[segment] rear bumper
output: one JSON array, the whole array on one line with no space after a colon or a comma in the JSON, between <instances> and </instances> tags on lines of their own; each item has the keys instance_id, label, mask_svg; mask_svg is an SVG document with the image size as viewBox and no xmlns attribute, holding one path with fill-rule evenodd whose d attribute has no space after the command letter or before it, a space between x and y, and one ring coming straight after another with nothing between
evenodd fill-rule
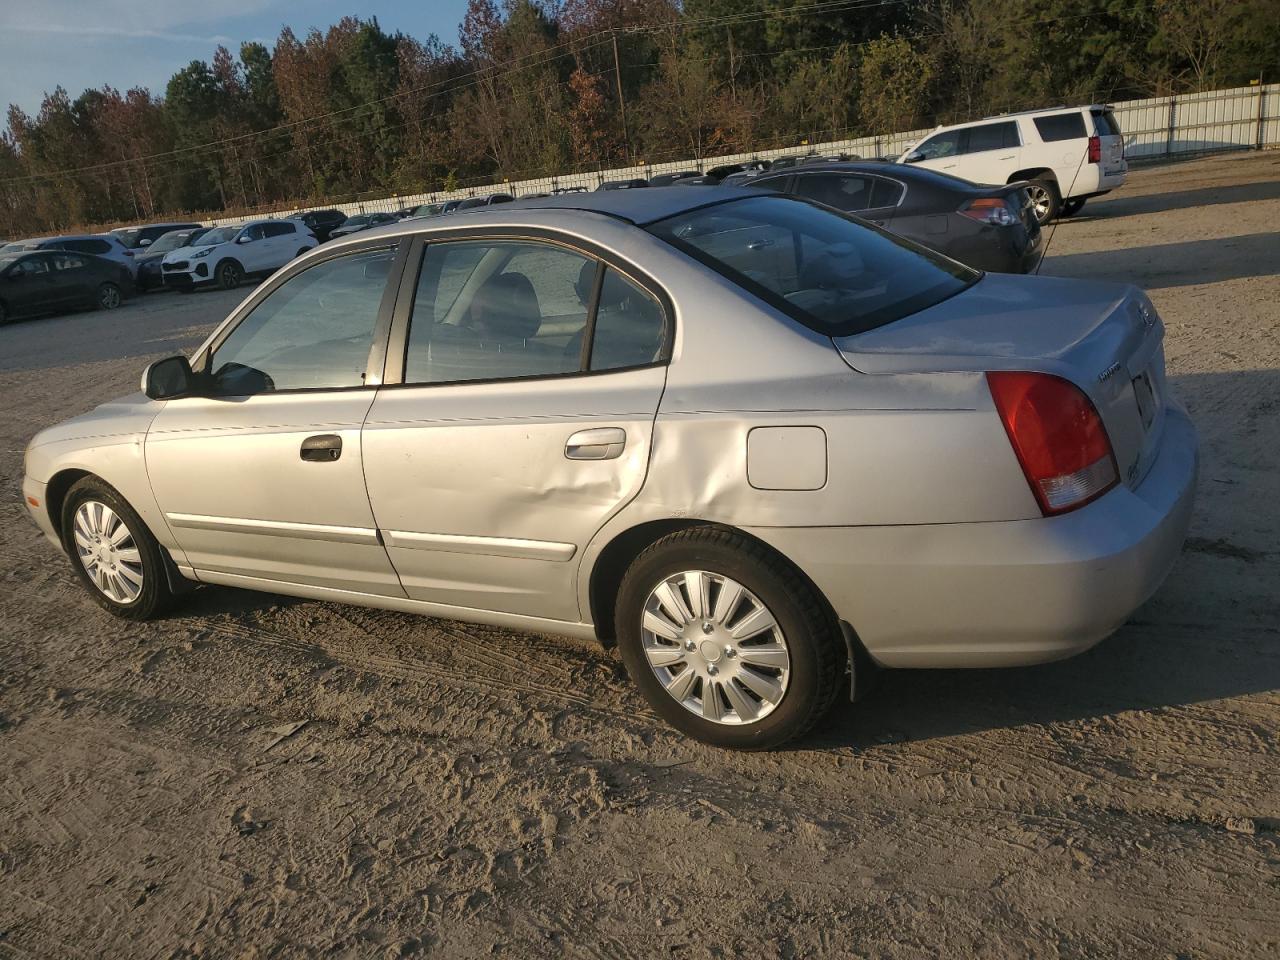
<instances>
[{"instance_id":1,"label":"rear bumper","mask_svg":"<svg viewBox=\"0 0 1280 960\"><path fill-rule=\"evenodd\" d=\"M800 566L824 593L841 619L851 624L871 656L884 666L933 668L1014 666L1045 662L1081 653L1115 631L1159 588L1178 557L1190 522L1198 465L1198 446L1194 428L1184 410L1169 406L1160 454L1137 489L1120 487L1080 510L1059 517L1008 522L853 528L752 528L749 532L776 547Z\"/></svg>"}]
</instances>

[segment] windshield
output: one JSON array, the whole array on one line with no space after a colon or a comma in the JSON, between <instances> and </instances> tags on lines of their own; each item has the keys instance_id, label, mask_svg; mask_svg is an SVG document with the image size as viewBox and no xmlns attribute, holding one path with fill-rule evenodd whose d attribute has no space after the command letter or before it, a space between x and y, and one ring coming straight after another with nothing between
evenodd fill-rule
<instances>
[{"instance_id":1,"label":"windshield","mask_svg":"<svg viewBox=\"0 0 1280 960\"><path fill-rule=\"evenodd\" d=\"M236 236L240 229L239 227L223 227L210 230L192 243L193 246L202 247L222 243L229 242Z\"/></svg>"},{"instance_id":2,"label":"windshield","mask_svg":"<svg viewBox=\"0 0 1280 960\"><path fill-rule=\"evenodd\" d=\"M142 228L124 228L111 231L111 233L121 241L126 248L132 249L136 249L139 245L142 238Z\"/></svg>"},{"instance_id":3,"label":"windshield","mask_svg":"<svg viewBox=\"0 0 1280 960\"><path fill-rule=\"evenodd\" d=\"M371 215L358 215L356 216L350 217L342 224L344 227L349 226L359 226L368 224L371 219Z\"/></svg>"},{"instance_id":4,"label":"windshield","mask_svg":"<svg viewBox=\"0 0 1280 960\"><path fill-rule=\"evenodd\" d=\"M760 196L699 208L650 224L648 230L819 333L835 337L861 333L919 311L963 290L981 274L912 243L830 209L795 198Z\"/></svg>"},{"instance_id":5,"label":"windshield","mask_svg":"<svg viewBox=\"0 0 1280 960\"><path fill-rule=\"evenodd\" d=\"M436 203L432 204L427 204L419 206L413 211L413 215L418 216L429 216L438 214L443 208L445 204Z\"/></svg>"},{"instance_id":6,"label":"windshield","mask_svg":"<svg viewBox=\"0 0 1280 960\"><path fill-rule=\"evenodd\" d=\"M188 244L189 238L198 231L172 231L164 234L150 245L148 249L151 253L172 251Z\"/></svg>"}]
</instances>

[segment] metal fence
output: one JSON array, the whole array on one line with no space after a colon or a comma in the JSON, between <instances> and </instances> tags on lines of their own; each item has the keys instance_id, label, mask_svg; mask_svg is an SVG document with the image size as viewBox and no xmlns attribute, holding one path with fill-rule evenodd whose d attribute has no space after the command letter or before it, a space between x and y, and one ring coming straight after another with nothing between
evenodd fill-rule
<instances>
[{"instance_id":1,"label":"metal fence","mask_svg":"<svg viewBox=\"0 0 1280 960\"><path fill-rule=\"evenodd\" d=\"M1125 137L1125 156L1131 161L1148 161L1212 152L1280 146L1280 83L1113 103L1112 107ZM504 192L517 196L579 186L592 191L604 181L640 178L686 170L704 171L721 165L807 153L855 155L861 157L898 156L930 131L926 129L704 158L577 173L476 186L453 191L440 191L336 204L316 204L271 214L280 218L315 209L337 209L347 214L389 212L426 203ZM213 225L233 224L261 216L215 219Z\"/></svg>"}]
</instances>

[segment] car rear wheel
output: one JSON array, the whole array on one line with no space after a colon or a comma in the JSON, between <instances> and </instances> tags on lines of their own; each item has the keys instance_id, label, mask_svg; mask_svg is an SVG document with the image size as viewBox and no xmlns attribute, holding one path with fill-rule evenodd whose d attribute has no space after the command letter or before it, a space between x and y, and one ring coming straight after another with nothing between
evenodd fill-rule
<instances>
[{"instance_id":1,"label":"car rear wheel","mask_svg":"<svg viewBox=\"0 0 1280 960\"><path fill-rule=\"evenodd\" d=\"M1066 217L1070 217L1074 216L1082 209L1086 202L1086 198L1075 198L1066 200L1062 203L1060 216Z\"/></svg>"},{"instance_id":2,"label":"car rear wheel","mask_svg":"<svg viewBox=\"0 0 1280 960\"><path fill-rule=\"evenodd\" d=\"M221 288L228 290L238 287L243 280L243 271L240 265L234 261L225 261L219 265L217 272L217 280Z\"/></svg>"},{"instance_id":3,"label":"car rear wheel","mask_svg":"<svg viewBox=\"0 0 1280 960\"><path fill-rule=\"evenodd\" d=\"M655 710L673 726L693 738L718 746L746 749L770 749L805 734L828 712L839 691L849 657L837 622L822 598L787 562L766 547L735 532L711 527L698 527L668 535L645 550L628 569L619 591L616 628L621 656L632 679Z\"/></svg>"},{"instance_id":4,"label":"car rear wheel","mask_svg":"<svg viewBox=\"0 0 1280 960\"><path fill-rule=\"evenodd\" d=\"M1050 222L1058 213L1060 202L1057 186L1053 181L1045 179L1035 179L1028 182L1026 190L1031 201L1036 218L1042 226Z\"/></svg>"},{"instance_id":5,"label":"car rear wheel","mask_svg":"<svg viewBox=\"0 0 1280 960\"><path fill-rule=\"evenodd\" d=\"M134 620L150 619L168 607L173 599L160 546L141 519L115 489L96 477L86 477L77 482L68 493L62 509L63 540L78 576L97 603L116 616Z\"/></svg>"},{"instance_id":6,"label":"car rear wheel","mask_svg":"<svg viewBox=\"0 0 1280 960\"><path fill-rule=\"evenodd\" d=\"M120 288L116 284L109 282L105 282L98 287L95 304L101 309L110 310L118 308L121 304L123 299Z\"/></svg>"}]
</instances>

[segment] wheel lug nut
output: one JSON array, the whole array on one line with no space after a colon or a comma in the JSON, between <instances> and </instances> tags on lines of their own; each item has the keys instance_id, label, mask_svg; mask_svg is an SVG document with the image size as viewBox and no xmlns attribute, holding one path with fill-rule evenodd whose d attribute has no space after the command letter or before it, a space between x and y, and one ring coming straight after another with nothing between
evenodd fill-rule
<instances>
[{"instance_id":1,"label":"wheel lug nut","mask_svg":"<svg viewBox=\"0 0 1280 960\"><path fill-rule=\"evenodd\" d=\"M718 668L713 664L707 664L707 673L712 676L716 675L718 672Z\"/></svg>"},{"instance_id":2,"label":"wheel lug nut","mask_svg":"<svg viewBox=\"0 0 1280 960\"><path fill-rule=\"evenodd\" d=\"M736 657L736 650L731 646L725 646L724 651L726 657L731 658Z\"/></svg>"},{"instance_id":3,"label":"wheel lug nut","mask_svg":"<svg viewBox=\"0 0 1280 960\"><path fill-rule=\"evenodd\" d=\"M713 632L714 628L713 624L709 621L704 621L702 625L702 630L704 634L709 634Z\"/></svg>"},{"instance_id":4,"label":"wheel lug nut","mask_svg":"<svg viewBox=\"0 0 1280 960\"><path fill-rule=\"evenodd\" d=\"M686 640L684 645L686 650L690 652L695 651L695 642L691 639Z\"/></svg>"}]
</instances>

